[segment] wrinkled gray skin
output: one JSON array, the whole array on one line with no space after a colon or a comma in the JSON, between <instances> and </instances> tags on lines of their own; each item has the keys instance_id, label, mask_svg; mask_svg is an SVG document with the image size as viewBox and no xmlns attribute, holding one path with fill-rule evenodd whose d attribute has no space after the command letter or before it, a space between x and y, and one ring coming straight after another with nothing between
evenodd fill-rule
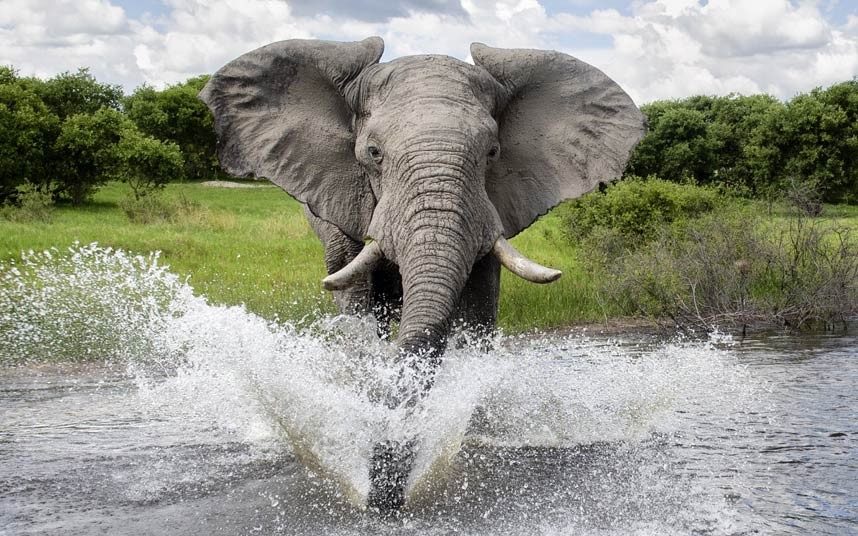
<instances>
[{"instance_id":1,"label":"wrinkled gray skin","mask_svg":"<svg viewBox=\"0 0 858 536\"><path fill-rule=\"evenodd\" d=\"M307 216L326 249L327 272L336 273L360 252L367 237L377 241L386 261L351 288L336 292L336 301L345 312L376 312L382 335L401 299L401 318L397 343L404 353L439 361L451 324L460 320L487 330L493 329L497 313L500 265L491 250L497 238L514 236L552 207L620 176L632 149L644 133L644 117L624 91L600 71L572 57L552 51L495 49L478 43L470 47L475 66L447 56L426 55L405 57L379 64L384 42L376 37L353 43L300 40L281 41L244 54L218 71L200 94L214 114L222 166L233 175L266 177L305 204Z\"/></svg>"}]
</instances>

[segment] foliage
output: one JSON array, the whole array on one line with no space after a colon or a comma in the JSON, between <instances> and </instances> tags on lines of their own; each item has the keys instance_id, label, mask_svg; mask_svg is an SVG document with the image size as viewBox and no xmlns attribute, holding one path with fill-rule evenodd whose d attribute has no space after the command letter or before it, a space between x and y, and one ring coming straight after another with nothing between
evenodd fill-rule
<instances>
[{"instance_id":1,"label":"foliage","mask_svg":"<svg viewBox=\"0 0 858 536\"><path fill-rule=\"evenodd\" d=\"M732 208L715 211L696 218L662 226L650 242L625 241L617 248L617 230L601 227L586 238L582 250L586 252L586 263L602 282L600 293L626 313L670 320L675 326L706 328L767 323L796 328L819 322L829 325L842 322L858 313L858 229L854 226L819 218L808 218L802 213L789 213L787 217L763 216L764 211Z\"/></svg>"},{"instance_id":2,"label":"foliage","mask_svg":"<svg viewBox=\"0 0 858 536\"><path fill-rule=\"evenodd\" d=\"M42 184L48 181L52 173L50 165L53 159L52 150L54 141L59 133L59 118L49 110L36 93L24 85L13 69L6 67L0 67L0 202L14 196L18 186L26 182Z\"/></svg>"},{"instance_id":3,"label":"foliage","mask_svg":"<svg viewBox=\"0 0 858 536\"><path fill-rule=\"evenodd\" d=\"M820 200L827 202L858 202L858 79L797 96L785 104L767 95L713 97L699 96L673 101L657 101L641 107L648 118L649 132L635 150L627 168L627 174L642 176L655 175L674 182L690 181L702 185L714 184L748 196L776 198L789 186L799 180L817 192Z\"/></svg>"},{"instance_id":4,"label":"foliage","mask_svg":"<svg viewBox=\"0 0 858 536\"><path fill-rule=\"evenodd\" d=\"M102 108L93 114L78 114L70 117L63 123L61 132L56 144L57 153L63 155L58 175L57 192L71 200L73 204L79 205L93 193L95 189L112 179L125 181L131 186L133 194L137 199L156 189L160 188L172 178L181 173L182 154L175 144L162 142L141 133L129 119L118 111L110 108Z\"/></svg>"},{"instance_id":5,"label":"foliage","mask_svg":"<svg viewBox=\"0 0 858 536\"><path fill-rule=\"evenodd\" d=\"M139 224L176 223L189 218L193 214L202 210L198 203L194 202L183 196L176 199L166 197L157 193L151 193L144 196L127 196L119 202L119 206L132 223Z\"/></svg>"},{"instance_id":6,"label":"foliage","mask_svg":"<svg viewBox=\"0 0 858 536\"><path fill-rule=\"evenodd\" d=\"M752 135L764 119L782 106L775 98L765 95L742 96L733 94L723 97L698 96L676 101L657 101L641 107L648 119L648 134L636 148L629 163L628 172L640 176L654 175L676 182L691 181L701 184L718 184L742 191L753 190L754 184L748 181L750 176L745 152L752 142Z\"/></svg>"},{"instance_id":7,"label":"foliage","mask_svg":"<svg viewBox=\"0 0 858 536\"><path fill-rule=\"evenodd\" d=\"M23 78L11 67L0 67L0 202L14 197L18 185L31 183L61 199L66 199L79 206L109 179L127 180L137 197L183 175L196 178L210 177L219 171L214 153L216 143L210 114L196 95L207 80L206 76L194 78L159 93L145 86L127 100L128 110L121 110L124 98L120 86L99 83L85 68L73 73L66 72L47 80Z\"/></svg>"},{"instance_id":8,"label":"foliage","mask_svg":"<svg viewBox=\"0 0 858 536\"><path fill-rule=\"evenodd\" d=\"M93 114L103 108L120 109L123 92L121 86L117 85L104 84L97 81L87 68L80 68L76 73L65 72L45 81L30 78L28 82L44 103L62 120L78 114Z\"/></svg>"},{"instance_id":9,"label":"foliage","mask_svg":"<svg viewBox=\"0 0 858 536\"><path fill-rule=\"evenodd\" d=\"M817 190L823 201L830 202L858 202L858 79L822 89L818 88L807 94L797 96L784 106L779 113L768 117L755 134L755 149L762 158L758 164L759 176L773 189L780 189L791 180L801 180Z\"/></svg>"},{"instance_id":10,"label":"foliage","mask_svg":"<svg viewBox=\"0 0 858 536\"><path fill-rule=\"evenodd\" d=\"M178 146L171 142L163 142L142 133L129 122L122 130L120 138L115 148L113 156L114 162L114 175L127 183L131 187L133 195L136 201L157 189L163 188L166 183L173 178L181 175L183 161L181 152Z\"/></svg>"},{"instance_id":11,"label":"foliage","mask_svg":"<svg viewBox=\"0 0 858 536\"><path fill-rule=\"evenodd\" d=\"M20 185L16 188L15 203L8 201L4 204L0 212L5 219L16 222L36 222L49 223L53 220L54 205L52 197L49 193L41 189L36 185L27 183Z\"/></svg>"},{"instance_id":12,"label":"foliage","mask_svg":"<svg viewBox=\"0 0 858 536\"><path fill-rule=\"evenodd\" d=\"M719 194L714 189L686 184L678 184L653 177L645 180L633 177L608 186L602 191L593 192L579 199L563 205L560 211L566 227L574 239L580 239L590 234L598 227L607 227L615 230L624 238L630 240L649 239L662 224L698 215L715 209L720 201Z\"/></svg>"},{"instance_id":13,"label":"foliage","mask_svg":"<svg viewBox=\"0 0 858 536\"><path fill-rule=\"evenodd\" d=\"M102 108L93 114L79 114L71 116L63 122L61 131L54 148L61 157L57 172L58 183L55 189L58 195L68 198L74 205L78 205L91 196L94 191L113 177L116 167L116 147L122 136L125 119L120 112L111 108Z\"/></svg>"},{"instance_id":14,"label":"foliage","mask_svg":"<svg viewBox=\"0 0 858 536\"><path fill-rule=\"evenodd\" d=\"M138 87L133 94L124 100L124 107L127 114L141 131L160 140L174 142L180 147L184 157L184 177L191 179L205 179L217 177L220 171L215 152L217 141L215 136L212 117L205 105L197 96L209 78L208 74L190 79L161 91L146 85Z\"/></svg>"}]
</instances>

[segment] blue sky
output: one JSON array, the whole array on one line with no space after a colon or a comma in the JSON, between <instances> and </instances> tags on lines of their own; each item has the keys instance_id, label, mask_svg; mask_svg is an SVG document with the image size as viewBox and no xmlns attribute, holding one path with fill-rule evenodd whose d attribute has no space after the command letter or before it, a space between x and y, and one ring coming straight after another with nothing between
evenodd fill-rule
<instances>
[{"instance_id":1,"label":"blue sky","mask_svg":"<svg viewBox=\"0 0 858 536\"><path fill-rule=\"evenodd\" d=\"M129 91L144 82L159 87L214 70L242 53L275 40L295 38L354 40L377 34L386 40L385 60L416 53L444 53L468 61L469 43L477 40L494 46L558 49L592 63L617 80L639 102L697 94L768 93L780 98L858 76L858 4L853 0L637 0L631 1L549 0L244 0L3 0L0 15L0 64L12 64L24 74L47 76L87 65L99 79L121 84Z\"/></svg>"}]
</instances>

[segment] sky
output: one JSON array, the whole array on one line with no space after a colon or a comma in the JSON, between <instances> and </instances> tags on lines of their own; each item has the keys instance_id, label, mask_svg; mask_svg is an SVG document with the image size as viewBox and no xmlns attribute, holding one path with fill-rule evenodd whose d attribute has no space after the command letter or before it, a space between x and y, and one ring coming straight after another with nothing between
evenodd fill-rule
<instances>
[{"instance_id":1,"label":"sky","mask_svg":"<svg viewBox=\"0 0 858 536\"><path fill-rule=\"evenodd\" d=\"M293 38L311 38L351 41L379 34L387 44L382 61L413 54L445 54L469 61L469 43L479 41L494 47L555 49L588 61L617 81L637 103L702 94L712 95L766 93L781 99L858 76L858 0L635 0L631 1L555 0L404 0L396 3L386 0L0 0L0 65L12 65L23 75L46 77L88 66L99 81L121 84L127 92L144 83L161 88L199 74L210 73L245 52L274 41Z\"/></svg>"}]
</instances>

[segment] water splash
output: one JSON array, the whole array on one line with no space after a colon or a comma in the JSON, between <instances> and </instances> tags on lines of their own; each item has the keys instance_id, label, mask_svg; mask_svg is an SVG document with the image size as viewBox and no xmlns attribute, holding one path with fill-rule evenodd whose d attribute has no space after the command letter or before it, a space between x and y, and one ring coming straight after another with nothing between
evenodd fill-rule
<instances>
[{"instance_id":1,"label":"water splash","mask_svg":"<svg viewBox=\"0 0 858 536\"><path fill-rule=\"evenodd\" d=\"M71 247L69 256L51 252L26 254L20 263L3 265L0 304L4 362L47 359L107 358L123 362L136 380L138 400L148 409L175 422L209 423L248 444L285 443L305 465L334 482L345 500L361 508L369 491L369 458L374 444L383 439L417 439L417 458L407 488L414 507L447 490L448 483L467 473L462 448L573 450L599 443L632 444L681 429L688 414L723 413L741 406L749 395L749 380L730 350L730 339L628 345L577 337L495 337L488 354L468 344L449 349L431 393L414 408L389 408L379 401L403 373L393 345L376 339L370 320L345 317L327 318L302 331L287 323L270 323L240 307L212 306L158 262L158 255L139 257L95 245Z\"/></svg>"}]
</instances>

